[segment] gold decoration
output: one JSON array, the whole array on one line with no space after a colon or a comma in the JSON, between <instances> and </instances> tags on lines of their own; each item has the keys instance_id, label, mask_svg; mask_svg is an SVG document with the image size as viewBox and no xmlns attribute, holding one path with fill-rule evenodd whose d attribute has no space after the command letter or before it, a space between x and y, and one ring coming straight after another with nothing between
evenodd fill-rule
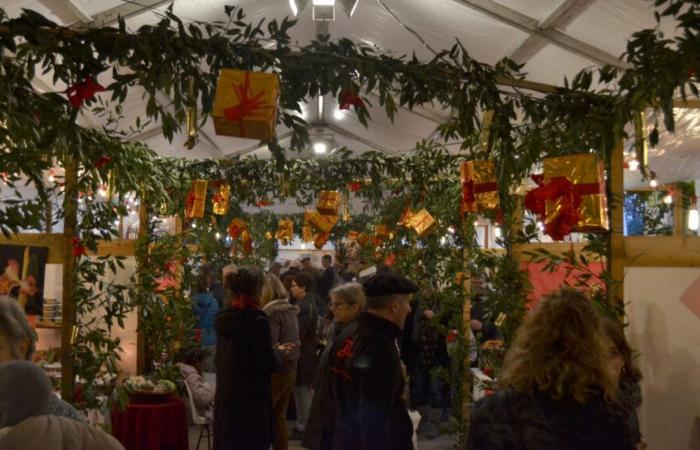
<instances>
[{"instance_id":1,"label":"gold decoration","mask_svg":"<svg viewBox=\"0 0 700 450\"><path fill-rule=\"evenodd\" d=\"M273 234L269 231L268 230L265 234L266 239L270 240L274 239L274 238Z\"/></svg>"},{"instance_id":2,"label":"gold decoration","mask_svg":"<svg viewBox=\"0 0 700 450\"><path fill-rule=\"evenodd\" d=\"M430 233L437 223L430 213L424 208L419 211L412 216L409 222L411 227L413 228L420 237L422 237Z\"/></svg>"},{"instance_id":3,"label":"gold decoration","mask_svg":"<svg viewBox=\"0 0 700 450\"><path fill-rule=\"evenodd\" d=\"M584 153L585 154L572 155L543 159L543 171L545 184L553 178L564 177L574 185L574 189L581 197L581 203L579 209L580 219L573 231L603 231L609 229L609 224L603 162L598 160L596 154ZM562 206L561 201L547 201L545 205L546 213L546 223L550 223L560 213Z\"/></svg>"},{"instance_id":4,"label":"gold decoration","mask_svg":"<svg viewBox=\"0 0 700 450\"><path fill-rule=\"evenodd\" d=\"M410 220L414 213L411 208L407 206L402 213L401 217L397 223L398 226L402 226L408 228L410 228Z\"/></svg>"},{"instance_id":5,"label":"gold decoration","mask_svg":"<svg viewBox=\"0 0 700 450\"><path fill-rule=\"evenodd\" d=\"M275 238L279 240L282 245L287 245L293 238L293 234L294 230L293 225L293 221L290 219L280 219L278 222L278 226L277 230L275 234Z\"/></svg>"},{"instance_id":6,"label":"gold decoration","mask_svg":"<svg viewBox=\"0 0 700 450\"><path fill-rule=\"evenodd\" d=\"M313 212L309 217L308 221L311 226L315 229L322 233L329 233L338 221L338 217L334 215L322 215L317 212Z\"/></svg>"},{"instance_id":7,"label":"gold decoration","mask_svg":"<svg viewBox=\"0 0 700 450\"><path fill-rule=\"evenodd\" d=\"M320 191L317 203L317 209L321 214L331 216L337 216L340 200L340 195L338 191L329 191L324 190Z\"/></svg>"},{"instance_id":8,"label":"gold decoration","mask_svg":"<svg viewBox=\"0 0 700 450\"><path fill-rule=\"evenodd\" d=\"M303 225L302 230L302 238L303 242L312 242L314 239L314 234L313 227L310 225Z\"/></svg>"},{"instance_id":9,"label":"gold decoration","mask_svg":"<svg viewBox=\"0 0 700 450\"><path fill-rule=\"evenodd\" d=\"M207 180L194 180L190 191L186 200L186 209L185 213L187 218L200 218L204 217L207 188L208 183Z\"/></svg>"},{"instance_id":10,"label":"gold decoration","mask_svg":"<svg viewBox=\"0 0 700 450\"><path fill-rule=\"evenodd\" d=\"M481 212L481 211L494 210L499 208L499 195L496 174L495 164L490 161L464 161L460 167L460 173L462 185L462 213Z\"/></svg>"},{"instance_id":11,"label":"gold decoration","mask_svg":"<svg viewBox=\"0 0 700 450\"><path fill-rule=\"evenodd\" d=\"M216 193L212 196L213 206L213 213L217 215L226 215L228 211L229 207L230 195L230 186L227 184L222 184L218 186Z\"/></svg>"},{"instance_id":12,"label":"gold decoration","mask_svg":"<svg viewBox=\"0 0 700 450\"><path fill-rule=\"evenodd\" d=\"M505 313L501 312L500 312L494 322L495 325L500 328L503 324L507 318L507 316Z\"/></svg>"},{"instance_id":13,"label":"gold decoration","mask_svg":"<svg viewBox=\"0 0 700 450\"><path fill-rule=\"evenodd\" d=\"M243 219L239 218L233 218L230 223L227 230L230 237L234 240L238 239L244 231L247 231L247 224Z\"/></svg>"},{"instance_id":14,"label":"gold decoration","mask_svg":"<svg viewBox=\"0 0 700 450\"><path fill-rule=\"evenodd\" d=\"M351 220L349 204L349 192L347 191L343 191L342 200L342 221L347 222Z\"/></svg>"},{"instance_id":15,"label":"gold decoration","mask_svg":"<svg viewBox=\"0 0 700 450\"><path fill-rule=\"evenodd\" d=\"M389 227L389 226L382 224L377 224L379 225L375 225L375 238L378 239L382 240L386 239L390 239L394 236L393 235Z\"/></svg>"},{"instance_id":16,"label":"gold decoration","mask_svg":"<svg viewBox=\"0 0 700 450\"><path fill-rule=\"evenodd\" d=\"M184 145L189 150L193 149L198 140L197 111L197 97L195 93L195 80L194 76L188 76L188 97L187 99L188 105L186 109L186 123L187 139Z\"/></svg>"},{"instance_id":17,"label":"gold decoration","mask_svg":"<svg viewBox=\"0 0 700 450\"><path fill-rule=\"evenodd\" d=\"M479 145L482 151L488 151L489 145L490 135L494 112L490 110L486 110L488 111L484 111L482 119L482 127L480 135Z\"/></svg>"},{"instance_id":18,"label":"gold decoration","mask_svg":"<svg viewBox=\"0 0 700 450\"><path fill-rule=\"evenodd\" d=\"M275 135L275 129L279 91L279 80L276 74L244 71L233 69L222 69L219 76L212 113L216 134L254 139L266 142L270 141Z\"/></svg>"},{"instance_id":19,"label":"gold decoration","mask_svg":"<svg viewBox=\"0 0 700 450\"><path fill-rule=\"evenodd\" d=\"M319 250L322 249L325 244L328 240L330 236L330 233L320 233L318 234L317 234L314 240L314 244L315 248Z\"/></svg>"}]
</instances>

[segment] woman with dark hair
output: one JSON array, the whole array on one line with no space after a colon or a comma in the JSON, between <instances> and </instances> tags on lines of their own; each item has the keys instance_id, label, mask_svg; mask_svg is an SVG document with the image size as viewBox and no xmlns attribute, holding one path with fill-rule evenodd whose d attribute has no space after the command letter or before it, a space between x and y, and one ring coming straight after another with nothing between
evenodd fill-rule
<instances>
[{"instance_id":1,"label":"woman with dark hair","mask_svg":"<svg viewBox=\"0 0 700 450\"><path fill-rule=\"evenodd\" d=\"M525 449L532 450L556 449L579 450L634 450L624 418L615 404L615 387L609 371L599 317L590 301L581 293L571 289L563 289L544 298L521 327L512 346L506 356L503 370L498 381L500 390L476 403L473 408L467 448L471 450Z\"/></svg>"},{"instance_id":2,"label":"woman with dark hair","mask_svg":"<svg viewBox=\"0 0 700 450\"><path fill-rule=\"evenodd\" d=\"M604 318L601 322L601 329L606 347L608 359L608 366L615 385L617 389L617 400L627 416L627 423L633 442L636 443L638 449L646 448L646 444L642 441L637 411L642 402L642 397L639 383L642 377L641 372L632 362L632 351L626 339L621 323L610 318Z\"/></svg>"},{"instance_id":3,"label":"woman with dark hair","mask_svg":"<svg viewBox=\"0 0 700 450\"><path fill-rule=\"evenodd\" d=\"M260 308L260 298L265 275L259 268L247 266L225 276L225 286L230 307L216 315L217 348L216 357L217 381L214 415L214 450L268 450L272 442L272 407L270 385L270 375L277 362L290 352L293 344L281 344L274 350L271 341L270 326L266 315Z\"/></svg>"}]
</instances>

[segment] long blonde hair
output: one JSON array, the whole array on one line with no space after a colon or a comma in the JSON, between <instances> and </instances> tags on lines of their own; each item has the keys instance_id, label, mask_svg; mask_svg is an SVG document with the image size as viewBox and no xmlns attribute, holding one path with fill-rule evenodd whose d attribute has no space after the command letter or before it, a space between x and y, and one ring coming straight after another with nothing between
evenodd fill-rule
<instances>
[{"instance_id":1,"label":"long blonde hair","mask_svg":"<svg viewBox=\"0 0 700 450\"><path fill-rule=\"evenodd\" d=\"M263 306L274 300L285 299L289 296L283 284L278 277L273 274L265 274L265 281L262 290L261 298L261 302Z\"/></svg>"},{"instance_id":2,"label":"long blonde hair","mask_svg":"<svg viewBox=\"0 0 700 450\"><path fill-rule=\"evenodd\" d=\"M606 400L611 401L614 397L614 386L607 367L605 348L600 330L600 318L590 301L584 294L569 288L565 288L545 297L518 331L516 338L505 359L503 371L499 378L499 385L504 388L510 388L517 392L530 393L540 392L554 399L572 398L581 403L602 395Z\"/></svg>"}]
</instances>

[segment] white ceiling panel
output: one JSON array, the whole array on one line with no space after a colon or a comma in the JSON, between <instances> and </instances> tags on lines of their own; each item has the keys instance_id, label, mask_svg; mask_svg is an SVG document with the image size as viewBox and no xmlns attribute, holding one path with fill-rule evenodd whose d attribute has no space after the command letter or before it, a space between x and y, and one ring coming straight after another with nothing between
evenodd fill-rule
<instances>
[{"instance_id":1,"label":"white ceiling panel","mask_svg":"<svg viewBox=\"0 0 700 450\"><path fill-rule=\"evenodd\" d=\"M564 0L529 0L525 1L521 0L494 0L494 2L507 7L529 17L537 20L541 22L554 12Z\"/></svg>"},{"instance_id":2,"label":"white ceiling panel","mask_svg":"<svg viewBox=\"0 0 700 450\"><path fill-rule=\"evenodd\" d=\"M555 85L563 85L565 76L570 79L581 70L586 67L598 66L598 64L580 56L566 51L554 45L547 45L532 58L525 66L523 70L526 74L526 78L529 80Z\"/></svg>"}]
</instances>

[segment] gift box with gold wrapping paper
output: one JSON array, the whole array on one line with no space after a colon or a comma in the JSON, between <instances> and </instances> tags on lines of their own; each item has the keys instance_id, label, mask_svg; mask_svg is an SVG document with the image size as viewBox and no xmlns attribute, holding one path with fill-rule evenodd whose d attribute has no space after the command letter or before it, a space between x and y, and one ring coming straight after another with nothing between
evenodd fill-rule
<instances>
[{"instance_id":1,"label":"gift box with gold wrapping paper","mask_svg":"<svg viewBox=\"0 0 700 450\"><path fill-rule=\"evenodd\" d=\"M413 214L409 222L410 226L415 230L417 234L421 237L425 236L430 233L437 223L431 214L424 208L417 212L418 213Z\"/></svg>"},{"instance_id":2,"label":"gift box with gold wrapping paper","mask_svg":"<svg viewBox=\"0 0 700 450\"><path fill-rule=\"evenodd\" d=\"M487 211L488 210L494 210L499 208L499 197L495 164L490 161L464 161L460 167L460 173L462 185L462 213Z\"/></svg>"},{"instance_id":3,"label":"gift box with gold wrapping paper","mask_svg":"<svg viewBox=\"0 0 700 450\"><path fill-rule=\"evenodd\" d=\"M337 216L340 203L340 195L338 191L331 191L321 190L317 202L317 208L318 212L324 215Z\"/></svg>"},{"instance_id":4,"label":"gift box with gold wrapping paper","mask_svg":"<svg viewBox=\"0 0 700 450\"><path fill-rule=\"evenodd\" d=\"M204 215L208 181L206 180L193 180L191 189L188 194L186 201L186 208L185 213L187 218L202 218Z\"/></svg>"},{"instance_id":5,"label":"gift box with gold wrapping paper","mask_svg":"<svg viewBox=\"0 0 700 450\"><path fill-rule=\"evenodd\" d=\"M222 69L219 75L212 114L216 134L254 139L262 141L269 141L274 137L279 93L279 80L277 74L245 71L233 69Z\"/></svg>"},{"instance_id":6,"label":"gift box with gold wrapping paper","mask_svg":"<svg viewBox=\"0 0 700 450\"><path fill-rule=\"evenodd\" d=\"M282 245L286 245L293 240L293 221L290 219L280 219L278 222L278 227L275 236L282 244Z\"/></svg>"},{"instance_id":7,"label":"gift box with gold wrapping paper","mask_svg":"<svg viewBox=\"0 0 700 450\"><path fill-rule=\"evenodd\" d=\"M314 245L316 249L322 249L325 244L328 240L330 236L330 233L318 233L315 238L314 241Z\"/></svg>"},{"instance_id":8,"label":"gift box with gold wrapping paper","mask_svg":"<svg viewBox=\"0 0 700 450\"><path fill-rule=\"evenodd\" d=\"M225 215L228 211L229 206L230 186L227 184L219 184L216 191L212 197L213 207L213 213L217 215Z\"/></svg>"},{"instance_id":9,"label":"gift box with gold wrapping paper","mask_svg":"<svg viewBox=\"0 0 700 450\"><path fill-rule=\"evenodd\" d=\"M243 231L247 231L247 224L243 219L239 218L233 218L230 223L228 227L228 233L230 237L234 240L238 239L241 235Z\"/></svg>"},{"instance_id":10,"label":"gift box with gold wrapping paper","mask_svg":"<svg viewBox=\"0 0 700 450\"><path fill-rule=\"evenodd\" d=\"M410 207L406 207L403 211L401 216L398 222L397 223L398 226L402 226L408 228L410 228L410 220L414 213Z\"/></svg>"},{"instance_id":11,"label":"gift box with gold wrapping paper","mask_svg":"<svg viewBox=\"0 0 700 450\"><path fill-rule=\"evenodd\" d=\"M309 215L308 219L308 223L317 231L323 233L329 233L338 221L338 217L334 215L323 215L318 212L314 212Z\"/></svg>"}]
</instances>

